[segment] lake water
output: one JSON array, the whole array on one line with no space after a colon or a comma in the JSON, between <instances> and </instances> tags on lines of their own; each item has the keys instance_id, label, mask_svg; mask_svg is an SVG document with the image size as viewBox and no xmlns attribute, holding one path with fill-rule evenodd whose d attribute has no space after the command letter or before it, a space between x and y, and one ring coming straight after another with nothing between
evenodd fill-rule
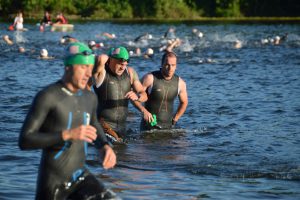
<instances>
[{"instance_id":1,"label":"lake water","mask_svg":"<svg viewBox=\"0 0 300 200\"><path fill-rule=\"evenodd\" d=\"M15 33L6 31L7 23L0 23L0 36L7 34L16 42L10 47L1 40L0 45L0 103L0 199L10 200L33 199L40 156L40 151L20 151L17 145L20 128L34 96L43 87L59 79L63 73L63 65L62 61L64 46L58 43L61 37L68 34L84 42L91 40L104 43L104 47L96 51L101 54L114 45L123 45L132 50L138 46L144 51L149 47L153 48L155 53L153 59L146 59L142 57L133 57L130 62L140 76L159 68L161 53L158 48L165 42L161 38L171 25L176 29L176 36L182 39L182 45L175 50L179 57L177 72L187 83L189 102L186 112L178 123L177 130L144 134L139 133L140 114L131 106L128 121L129 134L126 145L115 146L118 158L118 165L112 170L102 170L97 153L93 148L89 148L88 164L91 170L123 199L178 199L182 200L199 199L300 199L300 42L300 24L132 24L126 24L91 22L76 25L72 33L46 32L40 33L37 26L25 24L27 32ZM261 44L261 39L284 35L288 33L287 39L279 45ZM41 48L46 48L55 59L51 60L42 60L38 58ZM147 32L151 33L154 38L134 43L135 38ZM192 28L200 29L204 35L203 39L192 36ZM116 33L117 39L109 39L102 36L103 32ZM242 42L242 48L238 49L232 48L236 38ZM26 49L25 53L18 53L19 45Z\"/></svg>"}]
</instances>

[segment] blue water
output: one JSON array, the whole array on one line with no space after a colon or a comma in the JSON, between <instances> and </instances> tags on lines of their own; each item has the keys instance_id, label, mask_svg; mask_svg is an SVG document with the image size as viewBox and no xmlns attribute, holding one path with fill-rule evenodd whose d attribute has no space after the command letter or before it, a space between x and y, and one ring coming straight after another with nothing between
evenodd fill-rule
<instances>
[{"instance_id":1,"label":"blue water","mask_svg":"<svg viewBox=\"0 0 300 200\"><path fill-rule=\"evenodd\" d=\"M183 44L175 50L179 58L177 72L187 83L189 102L186 112L178 123L178 129L171 131L141 134L139 130L140 115L131 105L128 120L129 131L127 145L115 146L119 164L112 170L102 170L97 152L90 147L88 162L90 169L108 186L124 199L286 199L300 199L300 41L300 26L296 24L250 24L246 25L222 24L174 24L177 36L183 40ZM152 47L155 52L154 58L133 57L129 63L137 70L140 77L146 73L158 69L162 53L158 51L163 42L162 37L171 24L119 24L94 22L92 23L75 24L75 29L72 33L39 32L38 27L26 23L27 32L15 33L4 30L9 24L0 23L0 36L7 34L16 42L11 47L0 41L0 103L0 199L14 200L33 199L40 156L40 151L19 151L17 144L20 128L34 96L40 89L60 78L63 73L62 59L64 46L58 43L61 37L68 34L84 42L91 40L104 43L105 47L96 51L99 53L106 52L109 47L122 44L132 50L139 46L143 51L148 47ZM282 35L288 32L288 39L279 45L261 44L261 39ZM151 40L133 43L134 38L148 31L154 36ZM38 58L41 48L46 48L54 59L50 60L42 60ZM197 28L205 34L203 38L192 37L192 28ZM115 33L117 38L112 40L102 37L103 32ZM243 48L233 49L233 42L237 39L242 40ZM18 53L19 45L26 49L25 53Z\"/></svg>"}]
</instances>

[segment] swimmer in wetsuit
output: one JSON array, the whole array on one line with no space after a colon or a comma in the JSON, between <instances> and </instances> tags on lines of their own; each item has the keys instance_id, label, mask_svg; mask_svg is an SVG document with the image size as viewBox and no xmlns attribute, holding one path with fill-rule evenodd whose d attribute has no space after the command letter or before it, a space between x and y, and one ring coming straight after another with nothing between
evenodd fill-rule
<instances>
[{"instance_id":1,"label":"swimmer in wetsuit","mask_svg":"<svg viewBox=\"0 0 300 200\"><path fill-rule=\"evenodd\" d=\"M111 191L106 189L102 183L97 180L95 176L90 173L85 164L88 143L94 144L95 147L104 150L103 167L107 169L114 167L116 163L116 155L110 146L109 146L102 128L97 119L96 113L97 103L97 97L91 92L85 89L88 81L92 74L92 70L94 65L95 57L87 46L81 43L71 43L67 48L66 56L64 60L65 68L65 73L61 80L48 86L37 94L23 125L19 139L19 145L22 150L35 149L43 149L40 165L36 195L37 200L95 199L117 199L116 195Z\"/></svg>"},{"instance_id":2,"label":"swimmer in wetsuit","mask_svg":"<svg viewBox=\"0 0 300 200\"><path fill-rule=\"evenodd\" d=\"M147 74L143 77L142 82L143 86L146 91L148 95L148 100L145 104L145 108L139 101L134 103L137 108L144 114L141 124L141 130L160 129L168 129L172 128L184 113L188 104L188 99L186 87L186 83L178 76L175 73L177 65L177 57L175 53L171 52L166 52L162 58L161 69ZM179 100L179 104L177 110L175 114L173 112L173 106L175 99L178 95ZM153 114L157 115L157 126L152 127L150 124L153 120Z\"/></svg>"},{"instance_id":3,"label":"swimmer in wetsuit","mask_svg":"<svg viewBox=\"0 0 300 200\"><path fill-rule=\"evenodd\" d=\"M94 90L98 97L99 104L97 114L100 121L105 130L113 130L121 138L125 137L126 127L126 121L128 114L128 104L129 100L134 101L144 102L148 99L146 93L144 90L136 72L133 68L127 67L129 60L129 55L127 49L123 47L118 47L110 50L109 55L101 54L103 55L98 56L97 62L93 73L93 77L95 82L94 86ZM117 139L107 131L108 136L113 142Z\"/></svg>"}]
</instances>

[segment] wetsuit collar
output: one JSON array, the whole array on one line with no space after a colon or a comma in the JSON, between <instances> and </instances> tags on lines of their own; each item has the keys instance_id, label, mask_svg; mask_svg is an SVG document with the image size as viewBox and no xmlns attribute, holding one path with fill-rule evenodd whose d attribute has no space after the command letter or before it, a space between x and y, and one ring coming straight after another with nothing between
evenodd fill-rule
<instances>
[{"instance_id":1,"label":"wetsuit collar","mask_svg":"<svg viewBox=\"0 0 300 200\"><path fill-rule=\"evenodd\" d=\"M83 92L81 89L76 92L75 93L69 90L66 86L62 80L60 81L59 81L62 86L61 89L63 92L70 96L74 96L72 95L77 96L82 96Z\"/></svg>"}]
</instances>

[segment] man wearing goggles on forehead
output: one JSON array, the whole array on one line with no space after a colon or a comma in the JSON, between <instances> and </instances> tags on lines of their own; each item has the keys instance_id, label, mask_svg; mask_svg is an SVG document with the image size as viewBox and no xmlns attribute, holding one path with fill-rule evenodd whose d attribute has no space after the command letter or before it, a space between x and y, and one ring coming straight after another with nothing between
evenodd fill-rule
<instances>
[{"instance_id":1,"label":"man wearing goggles on forehead","mask_svg":"<svg viewBox=\"0 0 300 200\"><path fill-rule=\"evenodd\" d=\"M22 150L37 149L43 149L42 158L40 162L39 172L36 195L36 200L70 199L118 199L115 193L105 187L88 169L85 162L86 160L88 143L90 143L103 152L104 157L102 162L103 168L107 169L115 167L116 161L116 156L113 150L109 145L102 127L99 123L96 115L97 103L97 99L96 95L86 89L88 81L91 77L95 61L95 57L90 49L82 43L76 42L69 45L66 50L66 54L64 58L64 74L61 80L49 85L37 94L23 125L19 139L19 145Z\"/></svg>"},{"instance_id":2,"label":"man wearing goggles on forehead","mask_svg":"<svg viewBox=\"0 0 300 200\"><path fill-rule=\"evenodd\" d=\"M125 134L126 130L126 120L128 113L128 100L135 101L144 102L147 100L147 96L135 70L131 67L127 67L129 60L129 54L126 48L121 46L116 48L112 48L107 55L103 54L99 56L95 65L93 76L95 82L94 87L95 93L97 94L99 103L97 113L99 119L107 134L107 137L111 139L112 142L121 141Z\"/></svg>"}]
</instances>

